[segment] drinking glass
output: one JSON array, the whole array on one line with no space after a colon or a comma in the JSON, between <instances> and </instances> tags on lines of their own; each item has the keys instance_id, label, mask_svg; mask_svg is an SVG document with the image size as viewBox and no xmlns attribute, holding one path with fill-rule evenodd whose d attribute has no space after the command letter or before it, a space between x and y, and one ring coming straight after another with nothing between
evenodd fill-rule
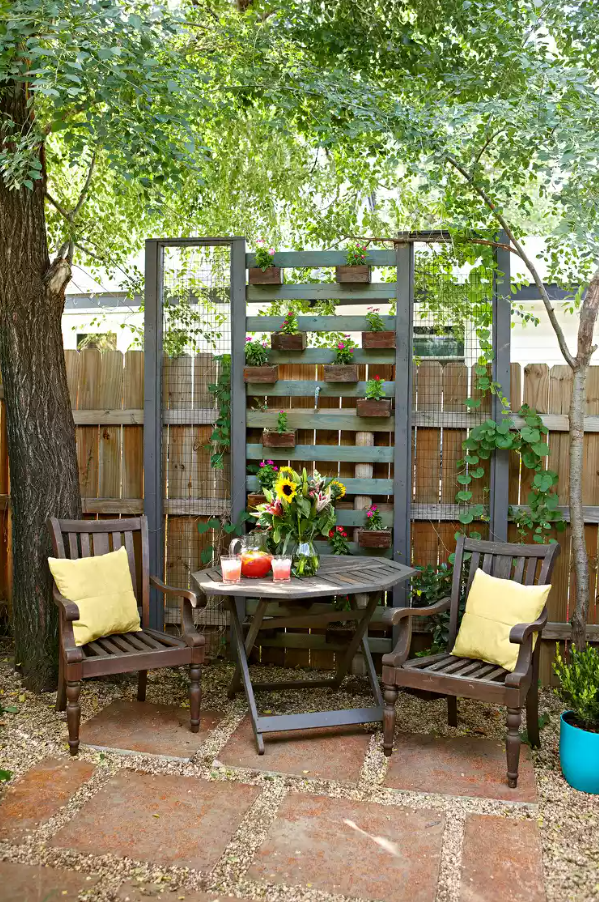
<instances>
[{"instance_id":1,"label":"drinking glass","mask_svg":"<svg viewBox=\"0 0 599 902\"><path fill-rule=\"evenodd\" d=\"M291 555L279 555L272 558L273 581L288 581L291 577L291 568L292 560Z\"/></svg>"},{"instance_id":2,"label":"drinking glass","mask_svg":"<svg viewBox=\"0 0 599 902\"><path fill-rule=\"evenodd\" d=\"M221 555L220 562L222 571L223 583L232 584L241 582L241 556L237 555Z\"/></svg>"}]
</instances>

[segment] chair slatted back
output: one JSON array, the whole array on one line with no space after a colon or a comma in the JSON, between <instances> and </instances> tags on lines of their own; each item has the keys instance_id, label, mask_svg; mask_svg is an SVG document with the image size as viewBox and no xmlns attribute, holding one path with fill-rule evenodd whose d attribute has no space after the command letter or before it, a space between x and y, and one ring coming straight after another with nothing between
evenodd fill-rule
<instances>
[{"instance_id":1,"label":"chair slatted back","mask_svg":"<svg viewBox=\"0 0 599 902\"><path fill-rule=\"evenodd\" d=\"M137 602L142 610L142 627L149 627L149 543L147 517L143 516L136 518L105 520L62 520L52 518L48 521L55 557L75 559L105 554L119 549L124 546L127 553L133 586ZM140 550L139 557L136 561L136 544Z\"/></svg>"},{"instance_id":2,"label":"chair slatted back","mask_svg":"<svg viewBox=\"0 0 599 902\"><path fill-rule=\"evenodd\" d=\"M486 574L503 579L509 579L524 585L545 585L549 583L556 560L560 552L560 544L540 545L529 545L483 541L461 537L457 540L452 586L448 648L452 648L457 634L461 591L464 582L466 598L469 592L477 569L482 569Z\"/></svg>"}]
</instances>

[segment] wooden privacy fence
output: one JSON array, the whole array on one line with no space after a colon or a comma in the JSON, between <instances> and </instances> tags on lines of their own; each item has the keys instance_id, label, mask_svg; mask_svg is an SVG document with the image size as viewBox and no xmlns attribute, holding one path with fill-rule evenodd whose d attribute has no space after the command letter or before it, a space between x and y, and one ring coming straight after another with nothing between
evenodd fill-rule
<instances>
[{"instance_id":1,"label":"wooden privacy fence","mask_svg":"<svg viewBox=\"0 0 599 902\"><path fill-rule=\"evenodd\" d=\"M76 435L83 506L86 516L102 518L140 513L143 509L143 351L65 351ZM414 371L412 494L412 562L435 565L446 560L453 548L459 508L454 503L456 463L470 421L462 402L469 394L470 374L464 363L425 361ZM196 523L228 508L230 494L227 471L201 480L178 463L178 447L190 443L201 474L211 428L210 423L188 423L174 400L165 413L169 435L165 453L166 569L169 582L187 586L190 573L201 567L200 550L212 541L210 535L199 536ZM571 378L568 366L511 365L511 404L515 411L524 401L541 413L549 431L549 466L558 471L560 505L568 502L568 418ZM590 369L587 392L584 481L584 496L587 545L591 567L590 636L599 640L599 625L596 599L599 532L599 365ZM314 405L313 397L276 397L276 406L288 409L290 426L299 429L298 445L331 445L331 461L320 464L321 470L354 479L354 464L346 460L337 464L334 447L354 445L356 435L345 427L344 412L355 405L355 398L319 398L322 429L302 430L306 410ZM550 625L545 632L541 674L544 683L549 683L555 641L567 638L574 591L569 529L557 536L563 549L555 569L549 605ZM4 401L0 400L0 598L11 598L9 479ZM283 647L288 638L274 636L265 640L262 659L289 665L330 666L333 650L324 636L309 649L306 639L293 639L296 647ZM518 456L511 454L509 500L512 505L526 504L532 473L519 467ZM318 364L296 364L280 361L279 379L286 383L314 378ZM346 499L339 512L339 520L351 528L364 518ZM390 464L382 458L373 460L373 479L392 479ZM258 442L262 423L258 413L248 415L249 442ZM393 364L370 364L369 375L391 380ZM392 439L390 432L375 432L374 448L388 448ZM374 651L388 647L389 639L374 626ZM167 609L167 623L177 620L177 609ZM168 391L168 373L173 361L167 361L164 384ZM390 496L380 496L384 510ZM517 539L512 525L509 538ZM212 402L206 397L206 411Z\"/></svg>"}]
</instances>

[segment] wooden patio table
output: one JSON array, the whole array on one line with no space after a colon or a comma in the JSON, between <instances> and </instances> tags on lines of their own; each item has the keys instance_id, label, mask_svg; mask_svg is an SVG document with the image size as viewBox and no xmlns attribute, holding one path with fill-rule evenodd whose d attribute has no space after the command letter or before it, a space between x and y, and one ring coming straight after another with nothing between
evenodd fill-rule
<instances>
[{"instance_id":1,"label":"wooden patio table","mask_svg":"<svg viewBox=\"0 0 599 902\"><path fill-rule=\"evenodd\" d=\"M408 579L417 572L413 569L382 557L352 557L327 555L322 557L319 571L314 577L302 579L292 578L288 581L273 581L272 574L262 579L242 578L238 584L223 583L220 566L191 574L203 594L224 596L231 617L232 637L237 658L235 672L227 694L232 698L243 683L249 707L258 753L264 754L263 733L279 732L383 721L383 698L368 643L367 634L368 626L383 592ZM252 683L248 665L248 656L261 629L321 627L341 619L356 621L355 631L332 679L267 683ZM254 691L330 687L337 690L346 675L354 655L361 644L369 681L376 703L374 707L260 717L257 710ZM251 619L245 644L236 599L257 597L258 603ZM340 612L329 604L317 603L315 599L346 594L350 599L351 610ZM357 608L355 594L368 594L368 602L364 608Z\"/></svg>"}]
</instances>

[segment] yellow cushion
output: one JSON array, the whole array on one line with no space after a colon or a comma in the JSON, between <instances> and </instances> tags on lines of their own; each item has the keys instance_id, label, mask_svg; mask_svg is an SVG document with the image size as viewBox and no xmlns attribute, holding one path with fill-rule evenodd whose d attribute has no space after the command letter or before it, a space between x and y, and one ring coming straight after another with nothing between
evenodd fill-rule
<instances>
[{"instance_id":1,"label":"yellow cushion","mask_svg":"<svg viewBox=\"0 0 599 902\"><path fill-rule=\"evenodd\" d=\"M495 578L478 569L475 574L467 600L462 622L451 655L472 658L499 665L512 673L515 668L520 646L509 641L510 630L517 624L534 622L544 609L551 585L524 586L511 580Z\"/></svg>"},{"instance_id":2,"label":"yellow cushion","mask_svg":"<svg viewBox=\"0 0 599 902\"><path fill-rule=\"evenodd\" d=\"M117 633L140 631L140 620L130 572L127 553L124 547L116 551L101 555L73 560L49 558L48 562L58 590L64 597L78 605L81 619L72 622L76 646L80 646L101 637Z\"/></svg>"}]
</instances>

